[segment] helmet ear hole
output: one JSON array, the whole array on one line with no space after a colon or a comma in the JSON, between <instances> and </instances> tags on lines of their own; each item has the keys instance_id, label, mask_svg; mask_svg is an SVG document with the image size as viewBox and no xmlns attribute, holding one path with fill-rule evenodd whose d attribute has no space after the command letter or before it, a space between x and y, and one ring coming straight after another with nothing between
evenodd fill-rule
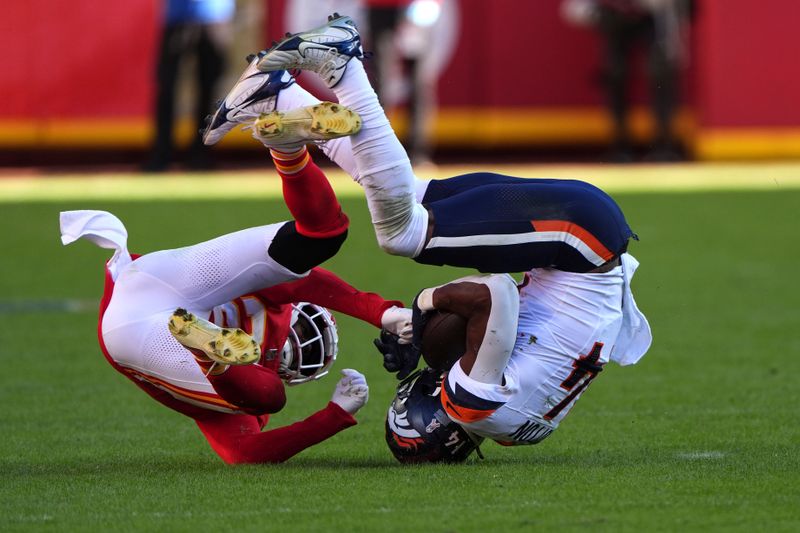
<instances>
[{"instance_id":1,"label":"helmet ear hole","mask_svg":"<svg viewBox=\"0 0 800 533\"><path fill-rule=\"evenodd\" d=\"M289 335L281 353L281 361L279 367L279 375L290 385L295 385L320 378L327 373L335 360L338 350L338 335L334 318L326 308L306 302L292 304L292 314Z\"/></svg>"},{"instance_id":2,"label":"helmet ear hole","mask_svg":"<svg viewBox=\"0 0 800 533\"><path fill-rule=\"evenodd\" d=\"M402 463L441 462L463 462L479 445L467 431L448 417L441 406L441 386L445 373L429 368L425 368L412 374L398 385L397 393L388 411L385 427L387 445L394 456Z\"/></svg>"}]
</instances>

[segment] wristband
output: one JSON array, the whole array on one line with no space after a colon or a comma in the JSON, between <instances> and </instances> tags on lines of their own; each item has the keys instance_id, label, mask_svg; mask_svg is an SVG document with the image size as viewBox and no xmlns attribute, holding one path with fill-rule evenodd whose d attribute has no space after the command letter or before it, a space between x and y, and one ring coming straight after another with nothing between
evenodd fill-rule
<instances>
[{"instance_id":1,"label":"wristband","mask_svg":"<svg viewBox=\"0 0 800 533\"><path fill-rule=\"evenodd\" d=\"M436 288L426 288L420 292L416 299L416 303L418 307L422 312L426 312L435 309L433 302L433 295Z\"/></svg>"}]
</instances>

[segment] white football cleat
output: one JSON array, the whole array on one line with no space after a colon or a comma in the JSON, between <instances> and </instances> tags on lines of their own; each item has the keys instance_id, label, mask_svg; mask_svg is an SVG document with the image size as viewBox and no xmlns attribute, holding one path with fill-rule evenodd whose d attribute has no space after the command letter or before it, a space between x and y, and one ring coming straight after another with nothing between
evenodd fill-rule
<instances>
[{"instance_id":1,"label":"white football cleat","mask_svg":"<svg viewBox=\"0 0 800 533\"><path fill-rule=\"evenodd\" d=\"M278 71L267 73L263 72L257 68L258 62L265 52L261 52L257 55L252 55L248 57L249 64L237 82L219 104L214 114L207 119L208 123L203 132L203 142L207 145L212 145L216 143L238 124L250 122L263 113L267 113L275 110L278 96L281 90L295 83L294 78L288 73L284 71Z\"/></svg>"},{"instance_id":2,"label":"white football cleat","mask_svg":"<svg viewBox=\"0 0 800 533\"><path fill-rule=\"evenodd\" d=\"M179 308L172 315L168 324L169 330L179 343L189 350L200 360L208 360L218 363L229 365L245 365L254 363L260 359L261 355L260 346L250 335L238 328L222 328L187 311Z\"/></svg>"},{"instance_id":3,"label":"white football cleat","mask_svg":"<svg viewBox=\"0 0 800 533\"><path fill-rule=\"evenodd\" d=\"M253 136L268 147L287 152L296 150L307 144L320 142L342 137L353 135L359 132L361 127L361 117L349 108L339 104L328 102L321 102L318 104L294 109L283 112L274 111L260 116L253 124Z\"/></svg>"},{"instance_id":4,"label":"white football cleat","mask_svg":"<svg viewBox=\"0 0 800 533\"><path fill-rule=\"evenodd\" d=\"M295 34L288 34L285 38L268 49L258 62L258 67L261 71L268 72L292 69L309 70L318 73L329 88L334 87L341 79L346 69L347 63L354 58L360 59L364 56L360 36L353 19L334 13L326 24L312 30Z\"/></svg>"}]
</instances>

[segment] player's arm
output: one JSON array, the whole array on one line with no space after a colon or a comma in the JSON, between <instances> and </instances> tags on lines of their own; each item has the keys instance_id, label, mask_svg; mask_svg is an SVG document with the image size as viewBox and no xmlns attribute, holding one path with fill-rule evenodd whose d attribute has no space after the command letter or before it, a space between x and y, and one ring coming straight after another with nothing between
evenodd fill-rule
<instances>
[{"instance_id":1,"label":"player's arm","mask_svg":"<svg viewBox=\"0 0 800 533\"><path fill-rule=\"evenodd\" d=\"M331 400L326 407L303 420L287 426L259 432L255 417L240 418L221 413L212 413L204 417L197 417L196 422L216 452L229 464L254 463L281 463L302 451L331 437L337 433L357 423L353 415L367 402L369 394L366 378L356 370L346 369L342 371L343 376L337 384Z\"/></svg>"},{"instance_id":2,"label":"player's arm","mask_svg":"<svg viewBox=\"0 0 800 533\"><path fill-rule=\"evenodd\" d=\"M403 309L403 302L387 300L375 293L359 291L331 272L321 268L313 268L307 276L298 280L280 284L258 292L276 304L284 304L302 301L306 301L358 318L379 328L385 328L399 335L405 327L410 337L410 310Z\"/></svg>"},{"instance_id":3,"label":"player's arm","mask_svg":"<svg viewBox=\"0 0 800 533\"><path fill-rule=\"evenodd\" d=\"M467 322L466 352L459 361L464 372L472 378L485 383L501 383L502 375L515 343L519 309L519 294L515 283L511 277L505 274L470 276L442 286L425 289L419 293L414 303L417 320L414 325L414 339L420 338L424 314L433 310L447 311L462 316Z\"/></svg>"}]
</instances>

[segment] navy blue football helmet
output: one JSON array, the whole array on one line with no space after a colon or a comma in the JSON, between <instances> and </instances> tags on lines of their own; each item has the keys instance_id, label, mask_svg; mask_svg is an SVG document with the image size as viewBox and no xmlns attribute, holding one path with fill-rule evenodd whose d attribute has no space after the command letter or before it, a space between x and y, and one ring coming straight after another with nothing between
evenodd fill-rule
<instances>
[{"instance_id":1,"label":"navy blue football helmet","mask_svg":"<svg viewBox=\"0 0 800 533\"><path fill-rule=\"evenodd\" d=\"M387 444L395 457L402 463L441 462L463 462L478 446L482 439L469 433L462 427L447 416L442 407L440 398L443 372L428 368L424 368L415 372L399 383L396 395L388 411L385 427Z\"/></svg>"}]
</instances>

